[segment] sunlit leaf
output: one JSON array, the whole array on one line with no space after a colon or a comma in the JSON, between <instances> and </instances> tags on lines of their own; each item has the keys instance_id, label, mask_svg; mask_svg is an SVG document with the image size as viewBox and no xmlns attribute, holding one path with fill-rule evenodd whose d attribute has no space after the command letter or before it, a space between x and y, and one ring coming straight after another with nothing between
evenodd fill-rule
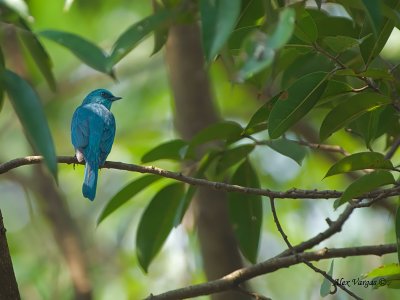
<instances>
[{"instance_id":1,"label":"sunlit leaf","mask_svg":"<svg viewBox=\"0 0 400 300\"><path fill-rule=\"evenodd\" d=\"M75 34L61 31L51 30L45 30L38 34L53 41L65 47L69 50L84 63L93 68L101 72L108 74L112 76L112 67L110 69L107 55L97 46L91 42L80 36Z\"/></svg>"},{"instance_id":2,"label":"sunlit leaf","mask_svg":"<svg viewBox=\"0 0 400 300\"><path fill-rule=\"evenodd\" d=\"M162 159L181 160L184 156L184 154L182 150L187 144L186 142L180 139L175 139L177 140L172 140L157 146L149 151L143 155L141 161L144 163L146 163Z\"/></svg>"},{"instance_id":3,"label":"sunlit leaf","mask_svg":"<svg viewBox=\"0 0 400 300\"><path fill-rule=\"evenodd\" d=\"M366 92L357 94L348 99L349 100L340 104L330 111L323 121L320 130L320 138L322 141L329 137L333 133L342 128L347 124L369 111L371 111L381 106L389 104L392 101L389 97L379 94L371 92Z\"/></svg>"},{"instance_id":4,"label":"sunlit leaf","mask_svg":"<svg viewBox=\"0 0 400 300\"><path fill-rule=\"evenodd\" d=\"M390 160L385 159L384 155L380 153L376 152L359 152L361 153L356 153L348 156L344 158L332 165L324 177L328 177L333 175L345 173L354 171L358 170L371 169L385 169L392 170L394 167Z\"/></svg>"},{"instance_id":5,"label":"sunlit leaf","mask_svg":"<svg viewBox=\"0 0 400 300\"><path fill-rule=\"evenodd\" d=\"M290 158L300 165L301 165L307 153L305 147L300 145L296 142L288 139L278 139L274 140L266 141L265 144L272 149L281 154L285 156Z\"/></svg>"},{"instance_id":6,"label":"sunlit leaf","mask_svg":"<svg viewBox=\"0 0 400 300\"><path fill-rule=\"evenodd\" d=\"M327 74L323 72L317 72L303 76L300 78L288 88L287 92L283 98L283 94L271 110L268 122L268 131L271 138L277 138L285 132L294 124L307 114L313 107L320 98L324 91L327 84Z\"/></svg>"},{"instance_id":7,"label":"sunlit leaf","mask_svg":"<svg viewBox=\"0 0 400 300\"><path fill-rule=\"evenodd\" d=\"M396 289L400 289L400 265L398 264L391 264L389 265L385 265L375 269L368 273L365 277L369 279L369 281L373 282L374 283L373 288L375 289L379 288L383 286L387 286L389 288Z\"/></svg>"},{"instance_id":8,"label":"sunlit leaf","mask_svg":"<svg viewBox=\"0 0 400 300\"><path fill-rule=\"evenodd\" d=\"M356 197L360 196L365 193L372 191L382 186L395 183L395 180L393 176L389 171L382 170L378 170L371 173L365 175L359 178L349 185L343 193L341 197L334 202L334 208L336 209L343 204L351 200Z\"/></svg>"},{"instance_id":9,"label":"sunlit leaf","mask_svg":"<svg viewBox=\"0 0 400 300\"><path fill-rule=\"evenodd\" d=\"M158 10L153 14L132 25L124 32L120 35L116 41L113 46L112 52L110 56L110 63L109 68L111 68L131 51L145 38L154 31L161 31L169 26L169 25L176 16L174 11L165 10Z\"/></svg>"},{"instance_id":10,"label":"sunlit leaf","mask_svg":"<svg viewBox=\"0 0 400 300\"><path fill-rule=\"evenodd\" d=\"M146 175L134 180L124 187L113 196L108 202L105 207L102 211L97 221L98 225L116 210L131 199L140 192L156 181L162 178L162 177L154 175Z\"/></svg>"},{"instance_id":11,"label":"sunlit leaf","mask_svg":"<svg viewBox=\"0 0 400 300\"><path fill-rule=\"evenodd\" d=\"M262 201L261 196L247 194L229 193L229 212L235 235L239 243L239 246L243 254L250 262L255 263L257 258L262 220ZM253 168L248 160L245 160L238 168L232 178L231 183L250 187L259 188L260 186L258 178Z\"/></svg>"},{"instance_id":12,"label":"sunlit leaf","mask_svg":"<svg viewBox=\"0 0 400 300\"><path fill-rule=\"evenodd\" d=\"M253 145L240 145L236 147L231 149L225 150L222 154L222 155L217 164L216 169L217 173L221 173L242 160L251 152L254 150L255 146Z\"/></svg>"},{"instance_id":13,"label":"sunlit leaf","mask_svg":"<svg viewBox=\"0 0 400 300\"><path fill-rule=\"evenodd\" d=\"M165 44L167 40L169 30L169 26L160 26L154 29L154 43L152 55L153 55L160 51ZM163 10L164 8L159 2L155 0L156 1L152 1L154 10L156 12Z\"/></svg>"},{"instance_id":14,"label":"sunlit leaf","mask_svg":"<svg viewBox=\"0 0 400 300\"><path fill-rule=\"evenodd\" d=\"M240 12L241 2L240 0L221 0L217 1L211 0L200 0L200 15L202 27L202 31L203 47L207 61L210 62L216 56L228 39L235 27Z\"/></svg>"},{"instance_id":15,"label":"sunlit leaf","mask_svg":"<svg viewBox=\"0 0 400 300\"><path fill-rule=\"evenodd\" d=\"M136 242L136 254L141 267L147 273L150 264L161 248L173 227L181 200L184 194L184 185L181 183L173 183L161 189L150 202L140 219L137 231Z\"/></svg>"},{"instance_id":16,"label":"sunlit leaf","mask_svg":"<svg viewBox=\"0 0 400 300\"><path fill-rule=\"evenodd\" d=\"M43 110L41 103L37 94L28 83L12 71L6 70L4 73L4 78L5 88L9 98L20 121L29 140L32 144L35 150L39 152L44 158L45 163L53 176L57 181L57 160L53 141L50 130L48 126L47 119Z\"/></svg>"},{"instance_id":17,"label":"sunlit leaf","mask_svg":"<svg viewBox=\"0 0 400 300\"><path fill-rule=\"evenodd\" d=\"M330 294L331 290L332 283L325 277L324 278L320 288L320 295L321 297L325 297ZM331 261L330 267L327 273L331 278L333 276L334 260Z\"/></svg>"}]
</instances>

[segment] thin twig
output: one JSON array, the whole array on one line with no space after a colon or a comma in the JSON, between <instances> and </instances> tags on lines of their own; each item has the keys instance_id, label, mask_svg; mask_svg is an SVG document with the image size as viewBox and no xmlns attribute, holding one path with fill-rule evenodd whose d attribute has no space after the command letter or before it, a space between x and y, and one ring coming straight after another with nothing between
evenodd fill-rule
<instances>
[{"instance_id":1,"label":"thin twig","mask_svg":"<svg viewBox=\"0 0 400 300\"><path fill-rule=\"evenodd\" d=\"M300 261L306 265L314 271L322 275L323 276L332 283L334 289L331 293L336 293L338 287L340 288L355 299L359 300L363 300L361 298L348 289L343 285L337 283L331 276L308 261L301 258L300 259L298 254L291 244L281 225L276 211L274 198L270 198L271 211L272 211L274 221L278 230L292 254L297 257L298 257L299 261Z\"/></svg>"},{"instance_id":2,"label":"thin twig","mask_svg":"<svg viewBox=\"0 0 400 300\"><path fill-rule=\"evenodd\" d=\"M347 66L338 59L338 57L332 55L316 43L315 44L314 42L313 47L317 53L318 52L325 56L337 65L339 66L339 70L342 69L347 69ZM373 83L369 78L362 76L357 76L355 77L363 81L365 84L376 92L380 92L379 90Z\"/></svg>"},{"instance_id":3,"label":"thin twig","mask_svg":"<svg viewBox=\"0 0 400 300\"><path fill-rule=\"evenodd\" d=\"M332 221L328 219L327 220L329 227L324 231L319 233L313 237L293 247L294 250L298 253L302 252L313 247L317 245L323 241L329 238L333 235L341 231L344 224L349 218L353 211L356 208L348 204L345 209L339 216L336 221ZM292 254L291 250L287 249L275 257L282 257L287 256Z\"/></svg>"},{"instance_id":4,"label":"thin twig","mask_svg":"<svg viewBox=\"0 0 400 300\"><path fill-rule=\"evenodd\" d=\"M335 199L342 196L342 192L334 190L303 190L294 188L286 191L275 191L267 189L254 188L237 185L228 184L223 182L212 181L204 179L187 176L180 173L166 170L152 166L142 166L134 164L130 164L121 162L107 161L101 168L114 169L135 172L153 174L183 182L195 186L200 186L223 191L265 196L277 199ZM43 156L26 156L28 157L19 158L0 164L0 174L3 174L13 169L26 165L38 164L43 162ZM400 195L400 186L395 187L366 193L355 198L356 199L372 199L385 192L386 197ZM77 161L75 157L69 156L57 156L58 163L73 164L84 164Z\"/></svg>"},{"instance_id":5,"label":"thin twig","mask_svg":"<svg viewBox=\"0 0 400 300\"><path fill-rule=\"evenodd\" d=\"M400 135L393 143L388 151L385 156L385 159L391 159L396 152L397 150L400 146Z\"/></svg>"},{"instance_id":6,"label":"thin twig","mask_svg":"<svg viewBox=\"0 0 400 300\"><path fill-rule=\"evenodd\" d=\"M321 144L315 143L310 143L305 141L299 140L301 141L296 141L301 145L306 146L313 149L325 151L330 152L334 152L342 154L344 156L348 156L351 154L346 151L340 146L336 145Z\"/></svg>"}]
</instances>

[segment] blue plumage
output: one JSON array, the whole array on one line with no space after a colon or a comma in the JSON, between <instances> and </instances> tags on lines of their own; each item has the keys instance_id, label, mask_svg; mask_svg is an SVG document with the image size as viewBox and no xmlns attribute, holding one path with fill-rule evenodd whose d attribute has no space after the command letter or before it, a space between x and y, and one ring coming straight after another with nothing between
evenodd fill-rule
<instances>
[{"instance_id":1,"label":"blue plumage","mask_svg":"<svg viewBox=\"0 0 400 300\"><path fill-rule=\"evenodd\" d=\"M115 135L116 126L114 117L110 110L112 102L122 98L114 96L109 90L101 89L97 89L87 95L80 106L76 110L73 115L71 125L71 140L76 152L76 156L79 162L85 160L86 164L85 168L84 181L82 188L82 192L85 197L93 201L95 197L99 167L103 165L107 157L111 150Z\"/></svg>"}]
</instances>

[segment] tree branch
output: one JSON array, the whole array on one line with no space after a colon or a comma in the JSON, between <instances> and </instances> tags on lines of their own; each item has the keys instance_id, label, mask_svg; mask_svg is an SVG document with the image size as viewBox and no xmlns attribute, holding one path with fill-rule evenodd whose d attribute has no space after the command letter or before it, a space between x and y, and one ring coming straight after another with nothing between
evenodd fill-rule
<instances>
[{"instance_id":1,"label":"tree branch","mask_svg":"<svg viewBox=\"0 0 400 300\"><path fill-rule=\"evenodd\" d=\"M299 257L298 253L296 251L293 247L289 240L280 223L276 210L275 206L275 202L273 198L269 198L274 221L278 230L285 242L288 247L288 250L294 255L303 263L313 270L315 272L320 274L330 281L334 288L333 294L337 293L337 287L341 288L344 291L355 299L359 300L363 300L361 298L348 289L343 285L336 282L335 281L331 276L324 271L317 267L316 267L310 262Z\"/></svg>"},{"instance_id":2,"label":"tree branch","mask_svg":"<svg viewBox=\"0 0 400 300\"><path fill-rule=\"evenodd\" d=\"M283 257L276 257L254 265L237 270L219 279L170 291L157 295L151 295L145 300L160 300L185 299L199 296L208 295L234 289L241 283L258 276L270 273L283 268L286 268L304 261L318 261L323 259L342 258L351 256L372 255L383 256L381 255L397 252L396 244L385 244L387 245L367 246L340 248L331 248L333 249L324 248L317 251L309 252Z\"/></svg>"},{"instance_id":3,"label":"tree branch","mask_svg":"<svg viewBox=\"0 0 400 300\"><path fill-rule=\"evenodd\" d=\"M258 195L270 197L277 199L335 199L341 197L342 192L334 190L310 190L292 189L285 191L275 191L267 189L263 189L247 187L220 182L186 176L181 173L166 170L152 166L142 166L134 164L130 164L121 162L108 161L100 168L123 170L133 172L146 173L153 174L172 179L196 186L200 186L222 191ZM13 169L26 165L38 164L43 162L43 156L29 156L11 160L7 162L0 164L0 174L3 174ZM377 197L388 197L400 195L400 185L396 187L378 190L366 193L354 199L373 199ZM75 157L69 156L57 156L58 163L71 164L84 164L77 161Z\"/></svg>"}]
</instances>

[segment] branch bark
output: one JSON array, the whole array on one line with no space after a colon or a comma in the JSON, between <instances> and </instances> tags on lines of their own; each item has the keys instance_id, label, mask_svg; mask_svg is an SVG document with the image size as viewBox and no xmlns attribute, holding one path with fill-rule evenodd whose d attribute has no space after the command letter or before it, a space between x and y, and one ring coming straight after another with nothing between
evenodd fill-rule
<instances>
[{"instance_id":1,"label":"branch bark","mask_svg":"<svg viewBox=\"0 0 400 300\"><path fill-rule=\"evenodd\" d=\"M279 256L251 266L237 270L219 279L212 281L200 284L188 286L183 288L170 291L157 295L151 295L145 300L168 300L185 299L212 294L234 289L241 283L258 276L270 273L283 268L286 268L304 261L318 261L323 259L340 258L348 257L352 256L371 255L381 256L387 254L396 252L398 247L394 244L385 244L387 245L367 246L340 248L331 248L333 249L324 248L317 251L309 252L282 257Z\"/></svg>"},{"instance_id":2,"label":"branch bark","mask_svg":"<svg viewBox=\"0 0 400 300\"><path fill-rule=\"evenodd\" d=\"M14 272L11 258L6 237L6 230L3 223L3 218L0 210L0 299L19 300L20 296L17 282L15 276Z\"/></svg>"},{"instance_id":3,"label":"branch bark","mask_svg":"<svg viewBox=\"0 0 400 300\"><path fill-rule=\"evenodd\" d=\"M334 190L312 190L292 189L285 191L276 191L268 189L253 188L237 185L228 184L223 182L213 181L193 177L184 175L178 172L174 172L156 167L152 166L142 166L138 165L112 161L106 161L102 168L122 170L126 171L153 174L172 179L192 185L200 187L205 187L209 189L220 191L241 193L258 195L280 199L335 199L341 197L343 192ZM7 162L0 164L0 174L3 174L13 169L26 165L38 164L43 162L43 156L26 156L28 157L17 158ZM382 189L366 193L354 199L367 199L382 198L400 195L400 186L396 186L392 188ZM75 157L69 156L57 156L58 163L71 164L85 164L77 161Z\"/></svg>"}]
</instances>

